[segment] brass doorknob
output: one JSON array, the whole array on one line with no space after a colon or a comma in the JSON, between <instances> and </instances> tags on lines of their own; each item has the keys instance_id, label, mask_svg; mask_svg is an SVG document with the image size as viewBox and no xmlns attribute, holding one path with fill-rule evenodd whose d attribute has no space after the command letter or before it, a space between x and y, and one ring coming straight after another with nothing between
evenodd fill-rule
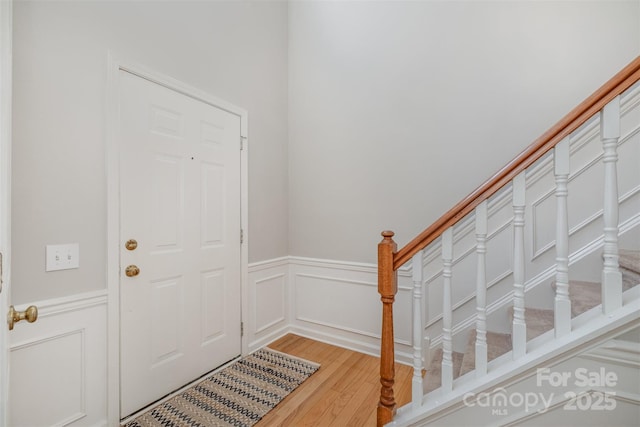
<instances>
[{"instance_id":1,"label":"brass doorknob","mask_svg":"<svg viewBox=\"0 0 640 427\"><path fill-rule=\"evenodd\" d=\"M36 321L38 317L38 312L37 307L33 306L29 306L25 311L21 312L15 310L13 305L11 305L8 312L7 319L9 330L13 330L14 324L22 320L26 320L27 322L32 323Z\"/></svg>"},{"instance_id":2,"label":"brass doorknob","mask_svg":"<svg viewBox=\"0 0 640 427\"><path fill-rule=\"evenodd\" d=\"M137 276L140 272L140 269L135 265L130 265L126 267L125 272L126 276L131 277Z\"/></svg>"}]
</instances>

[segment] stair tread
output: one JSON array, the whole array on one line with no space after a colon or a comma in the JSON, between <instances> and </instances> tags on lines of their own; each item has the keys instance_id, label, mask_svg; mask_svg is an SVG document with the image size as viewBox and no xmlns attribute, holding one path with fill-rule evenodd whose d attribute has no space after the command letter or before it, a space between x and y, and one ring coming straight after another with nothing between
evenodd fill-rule
<instances>
[{"instance_id":1,"label":"stair tread","mask_svg":"<svg viewBox=\"0 0 640 427\"><path fill-rule=\"evenodd\" d=\"M640 250L636 250L621 249L619 252L619 264L621 268L628 270L637 274L640 274Z\"/></svg>"},{"instance_id":2,"label":"stair tread","mask_svg":"<svg viewBox=\"0 0 640 427\"><path fill-rule=\"evenodd\" d=\"M640 284L640 274L633 271L627 269L621 268L622 279L623 285L623 291L625 291L639 284Z\"/></svg>"},{"instance_id":3,"label":"stair tread","mask_svg":"<svg viewBox=\"0 0 640 427\"><path fill-rule=\"evenodd\" d=\"M596 282L578 281L569 280L569 296L571 300L571 305L572 317L575 317L587 311L601 303L601 284ZM553 282L552 287L555 291L557 283Z\"/></svg>"},{"instance_id":4,"label":"stair tread","mask_svg":"<svg viewBox=\"0 0 640 427\"><path fill-rule=\"evenodd\" d=\"M625 291L639 284L640 284L640 251L634 250L623 249L619 251L619 263L623 284L623 290Z\"/></svg>"},{"instance_id":5,"label":"stair tread","mask_svg":"<svg viewBox=\"0 0 640 427\"><path fill-rule=\"evenodd\" d=\"M440 387L441 385L441 367L443 356L443 352L442 348L437 348L433 356L426 373L424 390L425 394L430 392ZM454 379L460 375L460 368L462 364L463 353L452 351L453 372Z\"/></svg>"},{"instance_id":6,"label":"stair tread","mask_svg":"<svg viewBox=\"0 0 640 427\"><path fill-rule=\"evenodd\" d=\"M487 331L486 337L487 339L487 361L490 361L506 353L512 349L512 344L511 335ZM466 352L465 351L460 370L460 375L463 375L475 369L475 351L476 331L474 328L469 335Z\"/></svg>"},{"instance_id":7,"label":"stair tread","mask_svg":"<svg viewBox=\"0 0 640 427\"><path fill-rule=\"evenodd\" d=\"M544 309L525 307L525 318L527 330L527 341L528 341L554 328L554 311L551 309ZM512 305L509 309L509 318L512 323L514 310Z\"/></svg>"}]
</instances>

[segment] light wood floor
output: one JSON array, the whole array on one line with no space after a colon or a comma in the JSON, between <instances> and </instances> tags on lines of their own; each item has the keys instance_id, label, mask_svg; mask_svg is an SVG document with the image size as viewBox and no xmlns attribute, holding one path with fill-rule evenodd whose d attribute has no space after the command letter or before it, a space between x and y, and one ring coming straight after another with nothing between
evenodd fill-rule
<instances>
[{"instance_id":1,"label":"light wood floor","mask_svg":"<svg viewBox=\"0 0 640 427\"><path fill-rule=\"evenodd\" d=\"M289 334L268 345L272 349L322 364L321 368L271 411L256 425L257 427L274 426L335 426L339 427L354 426L376 426L376 409L379 398L380 387L379 378L379 359L377 358L294 335ZM411 400L411 386L412 368L396 364L396 383L394 388L398 408Z\"/></svg>"}]
</instances>

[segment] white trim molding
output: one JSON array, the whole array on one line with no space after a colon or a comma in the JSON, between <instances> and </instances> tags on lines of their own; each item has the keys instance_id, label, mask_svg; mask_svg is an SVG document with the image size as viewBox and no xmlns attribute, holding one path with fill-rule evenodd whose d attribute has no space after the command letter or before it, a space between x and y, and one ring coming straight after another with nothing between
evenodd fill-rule
<instances>
[{"instance_id":1,"label":"white trim molding","mask_svg":"<svg viewBox=\"0 0 640 427\"><path fill-rule=\"evenodd\" d=\"M640 343L636 342L617 339L613 339L599 347L581 356L581 357L599 362L620 365L640 370Z\"/></svg>"},{"instance_id":2,"label":"white trim molding","mask_svg":"<svg viewBox=\"0 0 640 427\"><path fill-rule=\"evenodd\" d=\"M0 285L0 319L5 319L8 311L11 273L11 162L12 128L12 53L13 19L13 0L2 0L0 4L0 251L3 257L2 264L3 270L1 279L5 283ZM8 425L9 385L9 343L8 330L3 327L0 331L0 377L4 379L0 384L0 425Z\"/></svg>"}]
</instances>

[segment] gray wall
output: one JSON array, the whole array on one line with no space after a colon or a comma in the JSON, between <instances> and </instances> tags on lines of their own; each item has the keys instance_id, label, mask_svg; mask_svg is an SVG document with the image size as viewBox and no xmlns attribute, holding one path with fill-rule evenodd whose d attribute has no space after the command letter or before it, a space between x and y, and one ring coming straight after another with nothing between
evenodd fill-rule
<instances>
[{"instance_id":1,"label":"gray wall","mask_svg":"<svg viewBox=\"0 0 640 427\"><path fill-rule=\"evenodd\" d=\"M13 300L16 304L105 288L106 227L105 94L108 49L249 110L250 129L249 188L250 262L291 255L373 263L380 230L394 229L402 245L488 177L640 52L640 7L638 1L552 2L291 2L95 2L32 2L19 0L14 4L13 245ZM80 242L80 270L44 273L45 244Z\"/></svg>"},{"instance_id":2,"label":"gray wall","mask_svg":"<svg viewBox=\"0 0 640 427\"><path fill-rule=\"evenodd\" d=\"M248 110L250 139L249 179L250 262L288 255L287 143L287 4L283 2L78 2L35 2L17 1L14 5L14 70L12 226L13 248L13 303L21 303L105 288L106 222L105 101L108 50L191 85ZM80 269L44 273L45 244L80 243Z\"/></svg>"},{"instance_id":3,"label":"gray wall","mask_svg":"<svg viewBox=\"0 0 640 427\"><path fill-rule=\"evenodd\" d=\"M290 249L291 255L353 261L376 262L376 247L383 229L395 230L401 247L500 168L640 53L640 2L593 1L407 2L292 2L289 13L289 73Z\"/></svg>"}]
</instances>

